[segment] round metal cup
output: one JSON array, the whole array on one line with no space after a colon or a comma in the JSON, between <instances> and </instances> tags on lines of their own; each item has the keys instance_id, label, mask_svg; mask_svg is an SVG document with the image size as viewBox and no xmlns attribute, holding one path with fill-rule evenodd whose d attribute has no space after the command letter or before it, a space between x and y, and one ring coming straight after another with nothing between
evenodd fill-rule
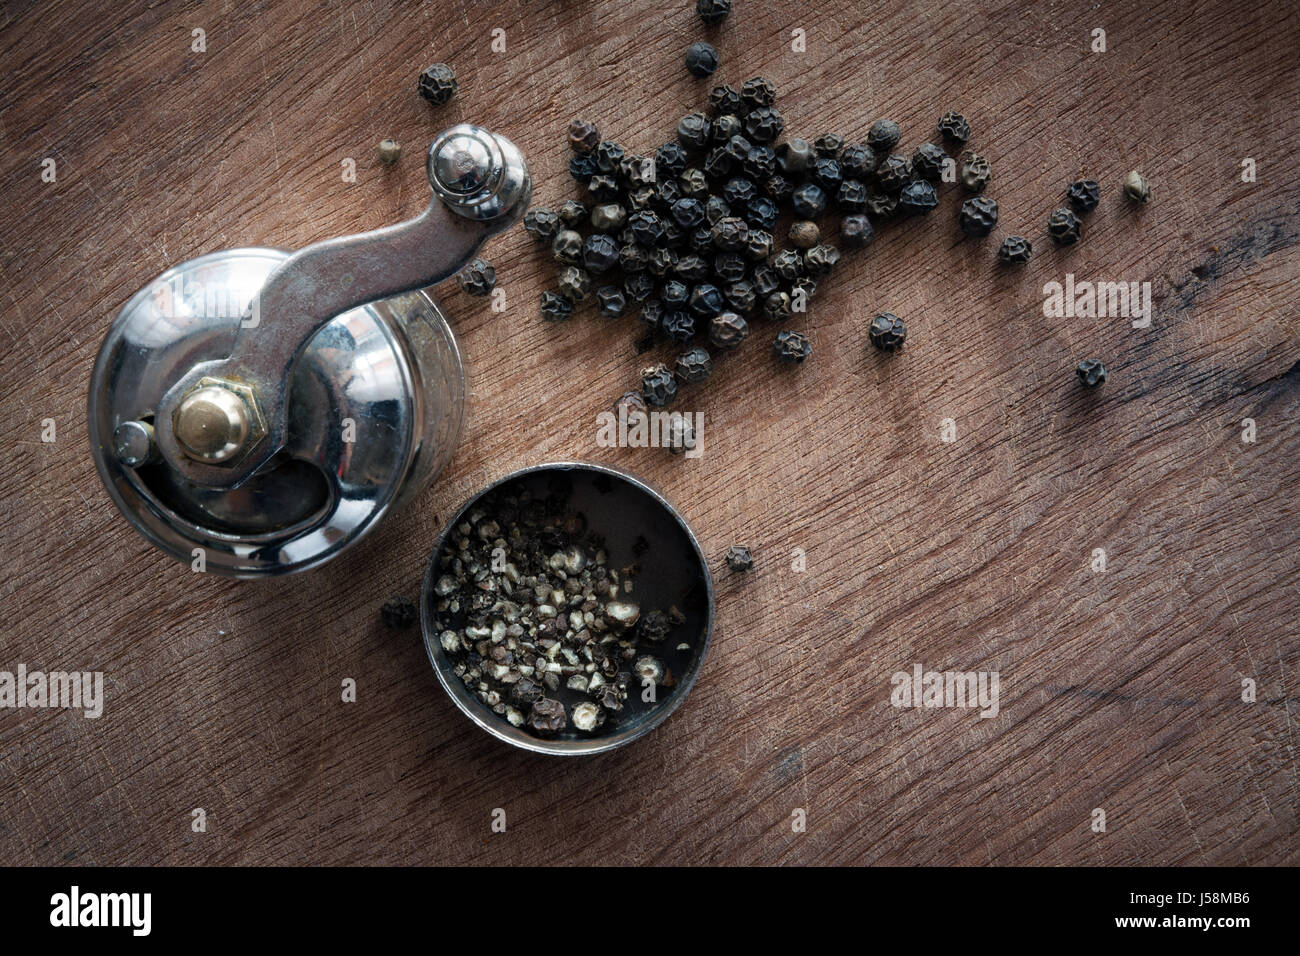
<instances>
[{"instance_id":1,"label":"round metal cup","mask_svg":"<svg viewBox=\"0 0 1300 956\"><path fill-rule=\"evenodd\" d=\"M678 708L692 687L707 655L714 621L714 590L707 562L697 539L675 508L652 487L626 473L603 465L559 461L514 471L473 495L447 523L430 557L421 594L421 625L426 650L439 681L459 709L474 723L499 740L528 751L568 756L605 752L629 743L653 731ZM437 560L465 515L489 493L511 483L522 482L544 495L549 478L566 475L573 484L568 509L585 514L590 528L605 536L609 566L619 568L637 562L640 566L632 594L627 596L646 612L676 605L687 618L655 651L675 677L673 688L657 688L657 703L645 704L635 681L615 729L587 735L570 727L553 737L542 738L525 727L514 727L475 696L453 672L453 662L442 647L434 623L436 598L432 588L442 573ZM639 556L632 549L639 536L648 545ZM676 651L677 644L689 643L690 651Z\"/></svg>"}]
</instances>

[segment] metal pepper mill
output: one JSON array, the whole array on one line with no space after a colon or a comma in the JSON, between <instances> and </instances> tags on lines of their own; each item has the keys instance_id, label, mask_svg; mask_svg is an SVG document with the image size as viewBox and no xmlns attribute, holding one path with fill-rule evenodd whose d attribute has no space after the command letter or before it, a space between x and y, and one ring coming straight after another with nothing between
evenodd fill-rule
<instances>
[{"instance_id":1,"label":"metal pepper mill","mask_svg":"<svg viewBox=\"0 0 1300 956\"><path fill-rule=\"evenodd\" d=\"M508 139L469 124L441 132L428 151L427 173L434 194L423 214L409 221L367 233L323 241L292 253L266 248L240 248L211 253L171 268L131 298L111 325L96 361L89 396L89 432L93 457L108 492L127 519L156 546L193 566L243 578L288 573L319 566L365 536L387 513L428 483L449 457L463 418L464 373L453 333L426 288L458 272L485 240L518 220L527 209L532 187L524 157Z\"/></svg>"}]
</instances>

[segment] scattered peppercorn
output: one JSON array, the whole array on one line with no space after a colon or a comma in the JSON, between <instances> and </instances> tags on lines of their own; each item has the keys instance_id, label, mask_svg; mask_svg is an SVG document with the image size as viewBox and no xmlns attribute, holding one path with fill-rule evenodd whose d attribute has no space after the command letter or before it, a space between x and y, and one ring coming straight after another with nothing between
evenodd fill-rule
<instances>
[{"instance_id":1,"label":"scattered peppercorn","mask_svg":"<svg viewBox=\"0 0 1300 956\"><path fill-rule=\"evenodd\" d=\"M986 158L973 152L968 152L964 155L960 173L960 179L963 186L970 192L979 193L985 189L991 178L991 166Z\"/></svg>"},{"instance_id":2,"label":"scattered peppercorn","mask_svg":"<svg viewBox=\"0 0 1300 956\"><path fill-rule=\"evenodd\" d=\"M713 74L718 66L718 55L716 49L709 43L702 41L698 41L689 46L685 55L686 67L691 74L698 78L704 78Z\"/></svg>"},{"instance_id":3,"label":"scattered peppercorn","mask_svg":"<svg viewBox=\"0 0 1300 956\"><path fill-rule=\"evenodd\" d=\"M433 105L443 106L452 99L458 88L456 76L450 66L439 62L429 67L420 74L417 84L419 94Z\"/></svg>"},{"instance_id":4,"label":"scattered peppercorn","mask_svg":"<svg viewBox=\"0 0 1300 956\"><path fill-rule=\"evenodd\" d=\"M667 365L662 363L645 368L642 373L642 395L647 404L658 407L666 406L676 396L677 384L674 373Z\"/></svg>"},{"instance_id":5,"label":"scattered peppercorn","mask_svg":"<svg viewBox=\"0 0 1300 956\"><path fill-rule=\"evenodd\" d=\"M1081 238L1081 222L1070 209L1062 207L1053 211L1048 218L1047 231L1057 244L1064 246L1073 244Z\"/></svg>"},{"instance_id":6,"label":"scattered peppercorn","mask_svg":"<svg viewBox=\"0 0 1300 956\"><path fill-rule=\"evenodd\" d=\"M732 10L732 0L697 0L696 7L700 19L707 25L715 25L723 21Z\"/></svg>"},{"instance_id":7,"label":"scattered peppercorn","mask_svg":"<svg viewBox=\"0 0 1300 956\"><path fill-rule=\"evenodd\" d=\"M814 278L820 278L828 276L840 259L840 253L834 246L819 244L807 250L803 257L803 268L807 276Z\"/></svg>"},{"instance_id":8,"label":"scattered peppercorn","mask_svg":"<svg viewBox=\"0 0 1300 956\"><path fill-rule=\"evenodd\" d=\"M607 318L617 318L625 314L627 306L627 299L625 293L615 285L601 287L596 293L597 309L600 315Z\"/></svg>"},{"instance_id":9,"label":"scattered peppercorn","mask_svg":"<svg viewBox=\"0 0 1300 956\"><path fill-rule=\"evenodd\" d=\"M476 296L485 296L490 294L496 283L496 274L494 268L487 262L480 258L475 258L455 276L458 284L466 293Z\"/></svg>"},{"instance_id":10,"label":"scattered peppercorn","mask_svg":"<svg viewBox=\"0 0 1300 956\"><path fill-rule=\"evenodd\" d=\"M733 545L728 548L725 557L726 564L733 572L746 572L752 569L754 562L750 548L743 545Z\"/></svg>"},{"instance_id":11,"label":"scattered peppercorn","mask_svg":"<svg viewBox=\"0 0 1300 956\"><path fill-rule=\"evenodd\" d=\"M687 384L695 384L703 381L708 378L712 370L712 363L708 351L702 347L695 347L678 356L674 366L676 378L680 381Z\"/></svg>"},{"instance_id":12,"label":"scattered peppercorn","mask_svg":"<svg viewBox=\"0 0 1300 956\"><path fill-rule=\"evenodd\" d=\"M407 630L414 626L420 617L415 602L408 597L402 596L392 597L382 605L380 613L382 621L385 627L395 630Z\"/></svg>"},{"instance_id":13,"label":"scattered peppercorn","mask_svg":"<svg viewBox=\"0 0 1300 956\"><path fill-rule=\"evenodd\" d=\"M998 251L998 257L1001 262L1008 264L1022 264L1028 262L1032 254L1032 243L1027 239L1017 235L1005 237Z\"/></svg>"},{"instance_id":14,"label":"scattered peppercorn","mask_svg":"<svg viewBox=\"0 0 1300 956\"><path fill-rule=\"evenodd\" d=\"M897 351L905 342L907 331L904 321L896 315L887 312L876 315L871 322L868 333L871 344L881 351L891 353Z\"/></svg>"},{"instance_id":15,"label":"scattered peppercorn","mask_svg":"<svg viewBox=\"0 0 1300 956\"><path fill-rule=\"evenodd\" d=\"M876 175L877 183L880 189L888 194L895 195L912 179L912 169L910 160L906 157L899 154L889 154L877 166Z\"/></svg>"},{"instance_id":16,"label":"scattered peppercorn","mask_svg":"<svg viewBox=\"0 0 1300 956\"><path fill-rule=\"evenodd\" d=\"M912 159L912 167L915 174L933 183L937 183L941 180L944 168L949 159L947 153L938 145L931 143L924 143L915 150Z\"/></svg>"},{"instance_id":17,"label":"scattered peppercorn","mask_svg":"<svg viewBox=\"0 0 1300 956\"><path fill-rule=\"evenodd\" d=\"M1079 363L1076 369L1076 373L1085 387L1094 388L1104 383L1109 375L1105 366L1099 359L1085 359Z\"/></svg>"},{"instance_id":18,"label":"scattered peppercorn","mask_svg":"<svg viewBox=\"0 0 1300 956\"><path fill-rule=\"evenodd\" d=\"M984 237L990 234L998 219L998 207L996 202L986 197L979 196L966 200L962 205L959 216L959 227L966 236L975 237Z\"/></svg>"},{"instance_id":19,"label":"scattered peppercorn","mask_svg":"<svg viewBox=\"0 0 1300 956\"><path fill-rule=\"evenodd\" d=\"M572 150L576 153L584 155L589 154L594 150L600 141L600 135L597 127L588 121L575 119L569 124L568 139Z\"/></svg>"},{"instance_id":20,"label":"scattered peppercorn","mask_svg":"<svg viewBox=\"0 0 1300 956\"><path fill-rule=\"evenodd\" d=\"M582 260L583 242L581 235L572 229L563 229L556 234L552 247L554 256L558 261L568 264L577 264Z\"/></svg>"},{"instance_id":21,"label":"scattered peppercorn","mask_svg":"<svg viewBox=\"0 0 1300 956\"><path fill-rule=\"evenodd\" d=\"M553 241L559 229L561 221L558 215L550 209L538 207L531 210L524 216L523 223L525 231L534 239L540 241Z\"/></svg>"},{"instance_id":22,"label":"scattered peppercorn","mask_svg":"<svg viewBox=\"0 0 1300 956\"><path fill-rule=\"evenodd\" d=\"M1085 179L1073 182L1067 189L1067 199L1071 207L1079 214L1085 214L1090 212L1098 205L1100 196L1100 187L1096 181Z\"/></svg>"},{"instance_id":23,"label":"scattered peppercorn","mask_svg":"<svg viewBox=\"0 0 1300 956\"><path fill-rule=\"evenodd\" d=\"M720 348L731 349L738 347L748 335L748 325L744 318L734 312L726 311L716 316L711 320L709 330L709 339L710 343Z\"/></svg>"},{"instance_id":24,"label":"scattered peppercorn","mask_svg":"<svg viewBox=\"0 0 1300 956\"><path fill-rule=\"evenodd\" d=\"M741 94L742 101L748 104L752 108L773 106L776 99L776 89L774 84L769 80L761 76L756 76L749 79L742 85Z\"/></svg>"},{"instance_id":25,"label":"scattered peppercorn","mask_svg":"<svg viewBox=\"0 0 1300 956\"><path fill-rule=\"evenodd\" d=\"M943 114L938 123L938 130L944 139L958 146L964 145L970 136L970 127L963 115L951 110Z\"/></svg>"},{"instance_id":26,"label":"scattered peppercorn","mask_svg":"<svg viewBox=\"0 0 1300 956\"><path fill-rule=\"evenodd\" d=\"M776 358L787 363L798 364L803 362L811 353L811 345L807 337L798 332L786 330L778 333L774 341L773 351Z\"/></svg>"},{"instance_id":27,"label":"scattered peppercorn","mask_svg":"<svg viewBox=\"0 0 1300 956\"><path fill-rule=\"evenodd\" d=\"M910 182L904 186L899 196L899 209L906 213L916 215L928 213L938 205L938 197L934 186L929 182L923 179Z\"/></svg>"},{"instance_id":28,"label":"scattered peppercorn","mask_svg":"<svg viewBox=\"0 0 1300 956\"><path fill-rule=\"evenodd\" d=\"M381 141L378 145L377 150L379 160L385 165L391 165L397 162L401 154L401 147L398 142L390 138Z\"/></svg>"},{"instance_id":29,"label":"scattered peppercorn","mask_svg":"<svg viewBox=\"0 0 1300 956\"><path fill-rule=\"evenodd\" d=\"M541 312L544 318L550 321L562 321L571 317L574 307L573 301L561 294L549 290L543 292L541 298Z\"/></svg>"},{"instance_id":30,"label":"scattered peppercorn","mask_svg":"<svg viewBox=\"0 0 1300 956\"><path fill-rule=\"evenodd\" d=\"M869 129L867 137L867 146L877 154L887 153L895 147L901 138L901 130L898 124L891 120L882 119L875 122Z\"/></svg>"},{"instance_id":31,"label":"scattered peppercorn","mask_svg":"<svg viewBox=\"0 0 1300 956\"><path fill-rule=\"evenodd\" d=\"M874 230L867 216L860 214L845 216L841 223L841 240L844 245L851 248L861 248L870 243L874 237Z\"/></svg>"},{"instance_id":32,"label":"scattered peppercorn","mask_svg":"<svg viewBox=\"0 0 1300 956\"><path fill-rule=\"evenodd\" d=\"M797 220L790 227L788 237L792 244L798 248L807 249L817 244L820 239L820 231L816 223L806 220Z\"/></svg>"},{"instance_id":33,"label":"scattered peppercorn","mask_svg":"<svg viewBox=\"0 0 1300 956\"><path fill-rule=\"evenodd\" d=\"M593 274L602 274L614 268L619 263L619 247L616 241L611 236L601 233L590 235L583 243L582 250L582 261L586 268Z\"/></svg>"},{"instance_id":34,"label":"scattered peppercorn","mask_svg":"<svg viewBox=\"0 0 1300 956\"><path fill-rule=\"evenodd\" d=\"M559 216L565 225L572 229L576 229L588 221L589 211L584 204L575 200L567 200L562 205L559 211Z\"/></svg>"},{"instance_id":35,"label":"scattered peppercorn","mask_svg":"<svg viewBox=\"0 0 1300 956\"><path fill-rule=\"evenodd\" d=\"M825 210L826 204L825 194L821 187L813 183L804 183L795 189L791 196L791 201L795 214L801 218L811 220L820 217Z\"/></svg>"},{"instance_id":36,"label":"scattered peppercorn","mask_svg":"<svg viewBox=\"0 0 1300 956\"><path fill-rule=\"evenodd\" d=\"M1149 183L1134 169L1128 173L1123 182L1123 189L1126 196L1133 201L1143 203L1148 202L1151 196L1151 189Z\"/></svg>"}]
</instances>

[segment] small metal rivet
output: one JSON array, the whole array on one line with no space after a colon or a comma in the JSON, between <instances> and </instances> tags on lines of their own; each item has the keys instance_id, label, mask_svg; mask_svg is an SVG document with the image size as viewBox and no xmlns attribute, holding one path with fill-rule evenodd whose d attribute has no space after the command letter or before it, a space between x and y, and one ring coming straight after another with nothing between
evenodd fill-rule
<instances>
[{"instance_id":1,"label":"small metal rivet","mask_svg":"<svg viewBox=\"0 0 1300 956\"><path fill-rule=\"evenodd\" d=\"M135 468L158 459L153 426L146 422L133 420L121 423L114 431L114 450L118 461L125 467Z\"/></svg>"}]
</instances>

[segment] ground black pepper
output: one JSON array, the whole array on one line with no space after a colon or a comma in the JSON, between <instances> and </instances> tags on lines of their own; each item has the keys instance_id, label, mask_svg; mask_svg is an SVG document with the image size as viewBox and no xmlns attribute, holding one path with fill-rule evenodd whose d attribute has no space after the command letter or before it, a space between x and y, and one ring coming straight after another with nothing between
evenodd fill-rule
<instances>
[{"instance_id":1,"label":"ground black pepper","mask_svg":"<svg viewBox=\"0 0 1300 956\"><path fill-rule=\"evenodd\" d=\"M886 312L876 315L871 322L868 333L871 344L881 351L892 353L901 348L906 339L907 331L905 323L902 319L891 313Z\"/></svg>"},{"instance_id":2,"label":"ground black pepper","mask_svg":"<svg viewBox=\"0 0 1300 956\"><path fill-rule=\"evenodd\" d=\"M418 93L433 105L442 106L451 100L458 90L457 79L451 67L442 63L435 63L420 74L417 84Z\"/></svg>"}]
</instances>

